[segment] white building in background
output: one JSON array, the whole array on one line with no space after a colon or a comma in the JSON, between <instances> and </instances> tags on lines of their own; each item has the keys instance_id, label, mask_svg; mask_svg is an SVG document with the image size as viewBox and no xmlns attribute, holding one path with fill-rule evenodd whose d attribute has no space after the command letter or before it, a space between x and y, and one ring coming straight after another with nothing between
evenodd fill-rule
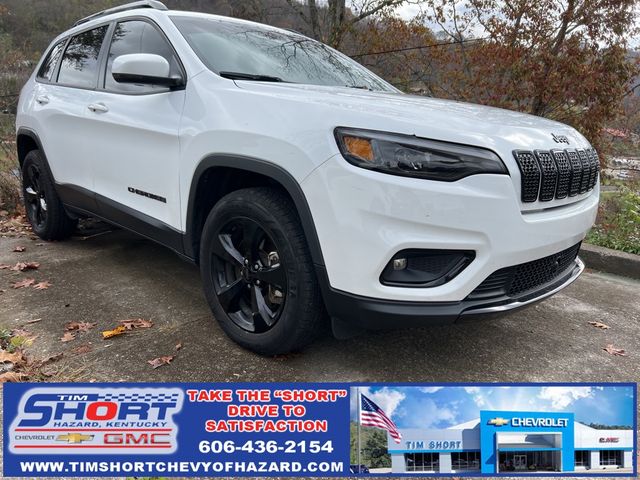
<instances>
[{"instance_id":1,"label":"white building in background","mask_svg":"<svg viewBox=\"0 0 640 480\"><path fill-rule=\"evenodd\" d=\"M391 456L393 473L423 473L428 474L443 473L476 472L486 474L514 472L580 472L601 473L632 472L634 468L635 431L631 430L598 430L575 421L573 413L536 412L480 411L480 419L445 429L401 429L402 440L399 445L388 435L388 450Z\"/></svg>"}]
</instances>

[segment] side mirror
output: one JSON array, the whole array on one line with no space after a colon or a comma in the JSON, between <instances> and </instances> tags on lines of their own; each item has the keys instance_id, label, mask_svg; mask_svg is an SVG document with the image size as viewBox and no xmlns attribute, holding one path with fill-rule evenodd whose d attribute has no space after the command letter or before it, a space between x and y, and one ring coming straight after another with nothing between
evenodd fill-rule
<instances>
[{"instance_id":1,"label":"side mirror","mask_svg":"<svg viewBox=\"0 0 640 480\"><path fill-rule=\"evenodd\" d=\"M167 60L163 57L158 55L141 53L142 54L130 54L119 56L113 61L112 68L112 75L115 81L119 83L128 83L154 85L172 88L180 87L184 84L184 80L180 77L170 76L170 66Z\"/></svg>"}]
</instances>

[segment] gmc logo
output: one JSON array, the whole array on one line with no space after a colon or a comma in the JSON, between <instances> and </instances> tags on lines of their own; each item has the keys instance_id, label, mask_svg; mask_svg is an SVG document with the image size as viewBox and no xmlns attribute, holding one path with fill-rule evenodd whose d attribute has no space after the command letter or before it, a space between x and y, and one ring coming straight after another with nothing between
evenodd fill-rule
<instances>
[{"instance_id":1,"label":"gmc logo","mask_svg":"<svg viewBox=\"0 0 640 480\"><path fill-rule=\"evenodd\" d=\"M617 437L601 437L603 438L599 438L599 443L617 443L619 442L619 438Z\"/></svg>"},{"instance_id":2,"label":"gmc logo","mask_svg":"<svg viewBox=\"0 0 640 480\"><path fill-rule=\"evenodd\" d=\"M170 445L170 435L162 433L142 433L138 434L130 433L108 433L104 435L104 444L119 445Z\"/></svg>"}]
</instances>

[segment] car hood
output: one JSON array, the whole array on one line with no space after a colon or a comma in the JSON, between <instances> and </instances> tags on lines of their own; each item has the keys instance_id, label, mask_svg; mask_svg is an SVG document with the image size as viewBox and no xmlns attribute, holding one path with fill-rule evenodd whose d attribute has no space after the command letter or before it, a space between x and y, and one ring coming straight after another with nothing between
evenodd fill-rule
<instances>
[{"instance_id":1,"label":"car hood","mask_svg":"<svg viewBox=\"0 0 640 480\"><path fill-rule=\"evenodd\" d=\"M561 123L532 115L486 106L407 94L375 92L353 88L277 83L237 81L238 87L259 94L277 98L283 102L298 102L317 106L324 116L336 126L368 128L415 135L428 138L477 144L492 148L499 138L501 144L506 141L517 148L538 148L567 147L554 141L551 134L567 136L571 147L588 147L586 139L573 128Z\"/></svg>"}]
</instances>

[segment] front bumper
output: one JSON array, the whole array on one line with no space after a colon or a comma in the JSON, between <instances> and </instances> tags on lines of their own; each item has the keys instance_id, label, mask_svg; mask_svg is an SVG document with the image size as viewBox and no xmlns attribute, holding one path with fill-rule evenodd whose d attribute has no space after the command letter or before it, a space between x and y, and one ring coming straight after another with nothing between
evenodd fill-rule
<instances>
[{"instance_id":1,"label":"front bumper","mask_svg":"<svg viewBox=\"0 0 640 480\"><path fill-rule=\"evenodd\" d=\"M403 327L436 326L484 318L522 308L542 300L560 291L575 281L584 270L584 263L577 257L569 267L551 281L525 292L518 296L504 296L487 300L465 300L458 302L405 302L362 297L326 287L323 293L330 314L334 321L334 331L338 337L349 336L349 330L354 327L358 329L391 329ZM320 275L324 274L323 269L318 266Z\"/></svg>"},{"instance_id":2,"label":"front bumper","mask_svg":"<svg viewBox=\"0 0 640 480\"><path fill-rule=\"evenodd\" d=\"M356 298L375 299L368 302L371 313L393 309L393 304L414 305L414 309L423 310L426 302L458 317L464 309L459 305L492 274L504 268L526 263L561 252L580 243L593 224L597 212L599 188L571 198L571 203L547 202L536 211L524 211L511 176L490 174L474 175L452 183L402 177L370 171L351 165L338 155L330 159L311 173L301 184L310 208L324 259L324 276L330 292L339 291ZM453 279L439 286L427 287L402 287L382 284L380 280L381 273L394 254L406 249L462 250L475 252L475 259ZM325 295L327 306L331 310L331 299Z\"/></svg>"}]
</instances>

